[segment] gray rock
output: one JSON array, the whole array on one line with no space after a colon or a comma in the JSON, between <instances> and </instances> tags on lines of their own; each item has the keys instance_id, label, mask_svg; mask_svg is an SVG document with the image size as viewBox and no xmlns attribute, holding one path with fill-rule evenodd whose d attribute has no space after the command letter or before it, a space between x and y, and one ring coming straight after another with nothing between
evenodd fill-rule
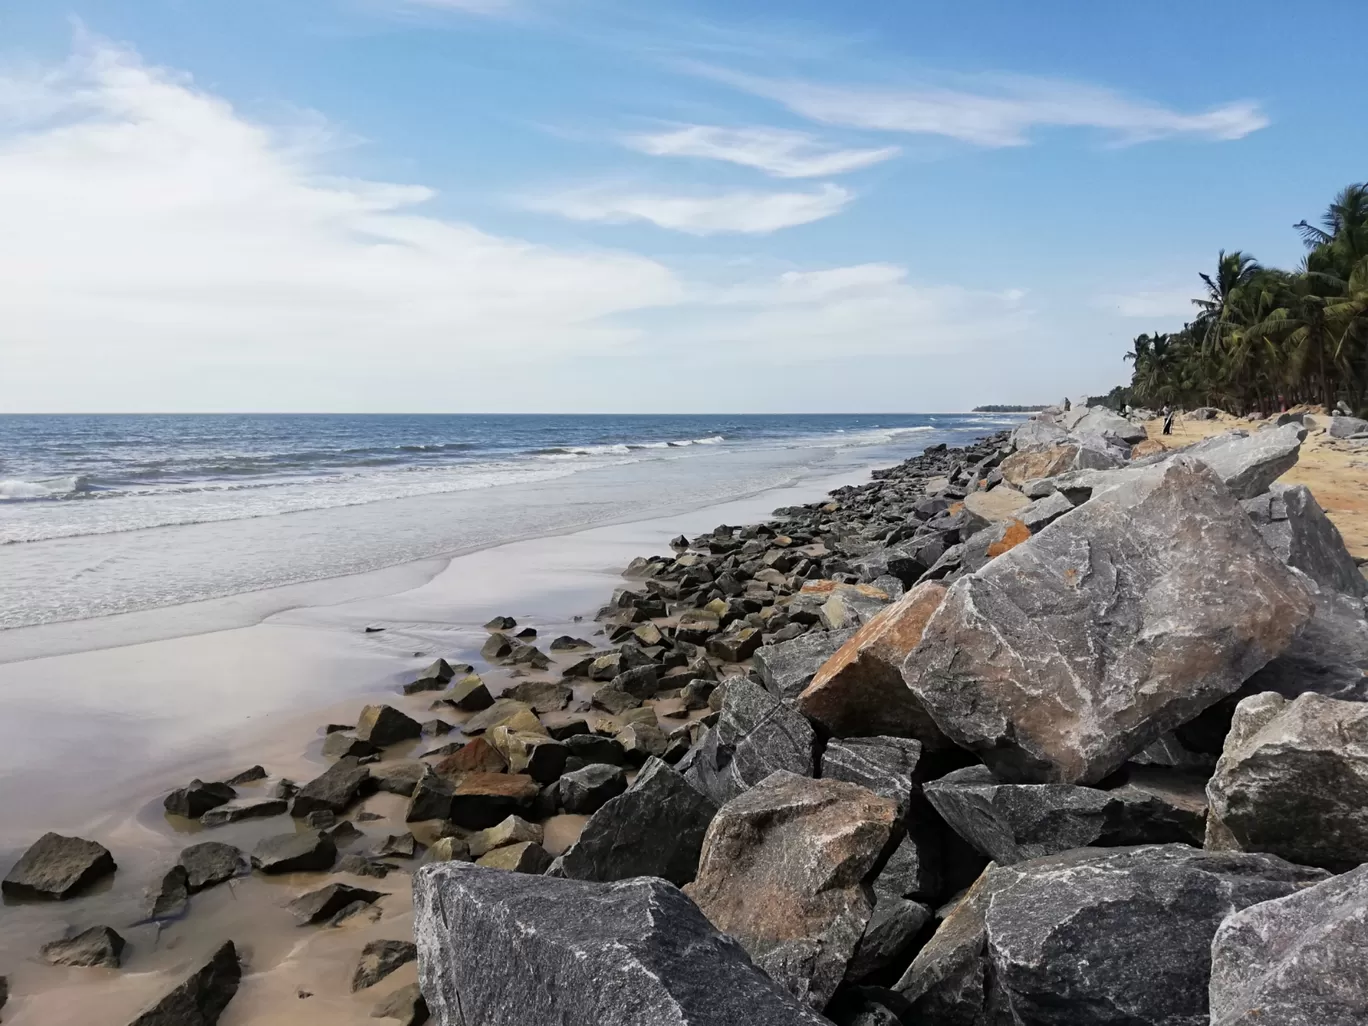
<instances>
[{"instance_id":1,"label":"gray rock","mask_svg":"<svg viewBox=\"0 0 1368 1026\"><path fill-rule=\"evenodd\" d=\"M375 940L366 944L352 979L351 988L353 992L371 987L404 965L417 959L417 950L414 942L395 940Z\"/></svg>"},{"instance_id":2,"label":"gray rock","mask_svg":"<svg viewBox=\"0 0 1368 1026\"><path fill-rule=\"evenodd\" d=\"M906 817L914 792L916 773L922 750L921 742L905 738L876 736L829 741L822 755L820 776L824 779L840 780L860 785L894 802L897 807L899 822Z\"/></svg>"},{"instance_id":3,"label":"gray rock","mask_svg":"<svg viewBox=\"0 0 1368 1026\"><path fill-rule=\"evenodd\" d=\"M1299 863L1343 869L1368 861L1368 703L1339 701L1308 692L1289 702L1278 694L1265 693L1242 700L1238 706L1219 762L1206 788L1210 806L1206 846L1212 849L1270 852Z\"/></svg>"},{"instance_id":4,"label":"gray rock","mask_svg":"<svg viewBox=\"0 0 1368 1026\"><path fill-rule=\"evenodd\" d=\"M361 854L349 854L342 857L336 864L335 871L339 873L348 873L354 875L384 879L395 867Z\"/></svg>"},{"instance_id":5,"label":"gray rock","mask_svg":"<svg viewBox=\"0 0 1368 1026\"><path fill-rule=\"evenodd\" d=\"M557 783L557 792L560 805L568 813L589 815L597 811L609 800L625 792L628 785L625 772L619 767L605 764L591 764L579 770L564 774Z\"/></svg>"},{"instance_id":6,"label":"gray rock","mask_svg":"<svg viewBox=\"0 0 1368 1026\"><path fill-rule=\"evenodd\" d=\"M335 842L321 831L309 831L279 835L262 840L254 849L251 858L254 867L265 874L276 874L306 871L326 871L331 869L336 859L337 853Z\"/></svg>"},{"instance_id":7,"label":"gray rock","mask_svg":"<svg viewBox=\"0 0 1368 1026\"><path fill-rule=\"evenodd\" d=\"M808 686L819 669L855 632L855 628L836 631L811 631L794 640L774 645L763 646L755 652L752 661L767 690L780 699L793 700Z\"/></svg>"},{"instance_id":8,"label":"gray rock","mask_svg":"<svg viewBox=\"0 0 1368 1026\"><path fill-rule=\"evenodd\" d=\"M291 806L291 815L300 819L315 811L325 810L341 814L355 801L370 784L370 772L367 767L359 765L354 759L342 758L322 774L301 787L294 796Z\"/></svg>"},{"instance_id":9,"label":"gray rock","mask_svg":"<svg viewBox=\"0 0 1368 1026\"><path fill-rule=\"evenodd\" d=\"M494 704L494 700L480 677L471 673L455 684L445 693L443 700L452 707L463 711L478 712L488 708Z\"/></svg>"},{"instance_id":10,"label":"gray rock","mask_svg":"<svg viewBox=\"0 0 1368 1026\"><path fill-rule=\"evenodd\" d=\"M1313 615L1288 649L1250 677L1230 701L1267 691L1276 692L1290 699L1307 692L1350 701L1368 701L1368 624L1361 599L1321 586L1316 595Z\"/></svg>"},{"instance_id":11,"label":"gray rock","mask_svg":"<svg viewBox=\"0 0 1368 1026\"><path fill-rule=\"evenodd\" d=\"M905 965L912 945L933 916L931 909L925 905L911 900L884 895L876 895L874 906L864 931L846 968L845 979L851 982L861 981L899 962Z\"/></svg>"},{"instance_id":12,"label":"gray rock","mask_svg":"<svg viewBox=\"0 0 1368 1026\"><path fill-rule=\"evenodd\" d=\"M215 1026L227 1005L237 991L241 977L241 970L234 944L230 941L223 944L208 961L183 983L132 1022L130 1026Z\"/></svg>"},{"instance_id":13,"label":"gray rock","mask_svg":"<svg viewBox=\"0 0 1368 1026\"><path fill-rule=\"evenodd\" d=\"M388 705L371 705L365 707L359 717L356 729L356 737L382 748L404 741L420 737L422 732L421 723Z\"/></svg>"},{"instance_id":14,"label":"gray rock","mask_svg":"<svg viewBox=\"0 0 1368 1026\"><path fill-rule=\"evenodd\" d=\"M998 1023L997 1010L1011 1008L1014 1022L1082 1026L1202 1026L1209 1022L1207 989L1213 936L1226 915L1263 901L1283 897L1323 878L1325 874L1266 855L1203 852L1180 844L1113 849L1084 849L988 870L944 922L896 986L926 1022L945 1023Z\"/></svg>"},{"instance_id":15,"label":"gray rock","mask_svg":"<svg viewBox=\"0 0 1368 1026\"><path fill-rule=\"evenodd\" d=\"M381 747L343 732L333 732L326 737L321 748L321 755L330 758L343 758L362 759L380 756Z\"/></svg>"},{"instance_id":16,"label":"gray rock","mask_svg":"<svg viewBox=\"0 0 1368 1026\"><path fill-rule=\"evenodd\" d=\"M0 976L0 1009L2 1011L8 1000L9 992L9 985L8 978L4 976Z\"/></svg>"},{"instance_id":17,"label":"gray rock","mask_svg":"<svg viewBox=\"0 0 1368 1026\"><path fill-rule=\"evenodd\" d=\"M406 761L395 763L385 763L372 768L371 776L378 791L399 795L405 797L411 796L418 781L423 775L425 765L418 761Z\"/></svg>"},{"instance_id":18,"label":"gray rock","mask_svg":"<svg viewBox=\"0 0 1368 1026\"><path fill-rule=\"evenodd\" d=\"M1034 534L1073 510L1074 506L1062 493L1055 491L1042 498L1036 500L1017 514L1017 518Z\"/></svg>"},{"instance_id":19,"label":"gray rock","mask_svg":"<svg viewBox=\"0 0 1368 1026\"><path fill-rule=\"evenodd\" d=\"M1145 427L1131 422L1108 409L1100 407L1088 408L1084 416L1073 425L1072 433L1077 436L1101 436L1108 433L1127 443L1133 444L1144 440L1148 436Z\"/></svg>"},{"instance_id":20,"label":"gray rock","mask_svg":"<svg viewBox=\"0 0 1368 1026\"><path fill-rule=\"evenodd\" d=\"M234 846L218 842L201 842L183 849L179 857L179 864L187 871L187 883L190 893L195 893L231 879L240 873L245 861L244 853Z\"/></svg>"},{"instance_id":21,"label":"gray rock","mask_svg":"<svg viewBox=\"0 0 1368 1026\"><path fill-rule=\"evenodd\" d=\"M539 713L555 712L566 708L573 696L573 691L568 685L549 681L524 681L505 692L501 697L526 703Z\"/></svg>"},{"instance_id":22,"label":"gray rock","mask_svg":"<svg viewBox=\"0 0 1368 1026\"><path fill-rule=\"evenodd\" d=\"M429 1008L418 984L411 984L401 988L380 1001L371 1012L371 1018L388 1018L397 1020L401 1026L421 1026L429 1020Z\"/></svg>"},{"instance_id":23,"label":"gray rock","mask_svg":"<svg viewBox=\"0 0 1368 1026\"><path fill-rule=\"evenodd\" d=\"M88 929L70 938L44 944L40 951L41 957L50 964L83 967L119 968L126 941L117 932L106 926L97 926Z\"/></svg>"},{"instance_id":24,"label":"gray rock","mask_svg":"<svg viewBox=\"0 0 1368 1026\"><path fill-rule=\"evenodd\" d=\"M533 875L541 875L548 869L553 860L550 854L536 841L522 841L517 843L496 848L487 852L475 861L479 866L517 873Z\"/></svg>"},{"instance_id":25,"label":"gray rock","mask_svg":"<svg viewBox=\"0 0 1368 1026\"><path fill-rule=\"evenodd\" d=\"M212 827L254 819L271 817L285 814L289 809L289 803L283 799L266 798L242 803L231 803L209 810L200 817L200 821L203 826Z\"/></svg>"},{"instance_id":26,"label":"gray rock","mask_svg":"<svg viewBox=\"0 0 1368 1026\"><path fill-rule=\"evenodd\" d=\"M236 791L227 784L220 782L204 782L196 778L186 787L174 790L163 800L166 813L192 819L197 819L209 810L233 800L236 796Z\"/></svg>"},{"instance_id":27,"label":"gray rock","mask_svg":"<svg viewBox=\"0 0 1368 1026\"><path fill-rule=\"evenodd\" d=\"M1267 492L1246 500L1242 504L1266 541L1285 563L1305 573L1320 586L1358 597L1368 595L1368 582L1347 550L1342 537L1306 486L1275 484Z\"/></svg>"},{"instance_id":28,"label":"gray rock","mask_svg":"<svg viewBox=\"0 0 1368 1026\"><path fill-rule=\"evenodd\" d=\"M827 1021L801 1005L758 970L735 941L717 931L677 888L660 879L642 878L610 883L518 876L453 862L421 868L414 881L415 923L421 985L440 1024L478 1023L482 1026L527 1026L534 1023L579 1023L609 1026L818 1026ZM519 966L520 972L492 972L491 966Z\"/></svg>"},{"instance_id":29,"label":"gray rock","mask_svg":"<svg viewBox=\"0 0 1368 1026\"><path fill-rule=\"evenodd\" d=\"M289 902L286 907L302 925L316 924L330 919L356 901L369 906L385 895L379 892L353 887L346 884L334 883L305 894Z\"/></svg>"},{"instance_id":30,"label":"gray rock","mask_svg":"<svg viewBox=\"0 0 1368 1026\"><path fill-rule=\"evenodd\" d=\"M914 815L871 886L876 897L906 898L922 902L935 902L941 891L942 844L944 828L923 801L914 811Z\"/></svg>"},{"instance_id":31,"label":"gray rock","mask_svg":"<svg viewBox=\"0 0 1368 1026\"><path fill-rule=\"evenodd\" d=\"M620 742L615 739L593 734L582 733L571 735L563 740L571 758L579 759L586 763L599 763L620 766L626 764L626 754Z\"/></svg>"},{"instance_id":32,"label":"gray rock","mask_svg":"<svg viewBox=\"0 0 1368 1026\"><path fill-rule=\"evenodd\" d=\"M1133 475L1125 484L1095 496L1072 514L999 556L979 572L956 581L903 667L904 680L951 740L979 754L1000 779L1022 782L1097 782L1159 737L1238 688L1245 679L1288 648L1315 606L1307 587L1273 555L1230 493L1203 464L1181 458Z\"/></svg>"},{"instance_id":33,"label":"gray rock","mask_svg":"<svg viewBox=\"0 0 1368 1026\"><path fill-rule=\"evenodd\" d=\"M1368 421L1355 417L1338 415L1332 417L1330 425L1327 432L1331 438L1347 438L1368 433Z\"/></svg>"},{"instance_id":34,"label":"gray rock","mask_svg":"<svg viewBox=\"0 0 1368 1026\"><path fill-rule=\"evenodd\" d=\"M115 871L116 865L111 853L98 843L48 832L28 849L0 883L0 891L11 897L65 900L76 895Z\"/></svg>"},{"instance_id":35,"label":"gray rock","mask_svg":"<svg viewBox=\"0 0 1368 1026\"><path fill-rule=\"evenodd\" d=\"M641 699L611 684L606 684L595 691L591 700L593 706L616 716L629 709L639 708L642 704Z\"/></svg>"},{"instance_id":36,"label":"gray rock","mask_svg":"<svg viewBox=\"0 0 1368 1026\"><path fill-rule=\"evenodd\" d=\"M256 765L230 777L224 782L228 785L235 787L239 785L256 782L267 778L267 774L263 766Z\"/></svg>"},{"instance_id":37,"label":"gray rock","mask_svg":"<svg viewBox=\"0 0 1368 1026\"><path fill-rule=\"evenodd\" d=\"M631 787L599 808L585 824L577 841L553 865L548 874L572 879L608 882L639 876L657 876L681 885L694 879L705 834L718 809L711 799L693 788L680 774L660 760L648 760Z\"/></svg>"},{"instance_id":38,"label":"gray rock","mask_svg":"<svg viewBox=\"0 0 1368 1026\"><path fill-rule=\"evenodd\" d=\"M1242 432L1234 432L1206 439L1183 451L1185 456L1199 460L1213 470L1238 499L1248 499L1268 490L1275 480L1297 463L1301 444L1307 430L1301 425L1289 424L1282 427L1247 435Z\"/></svg>"},{"instance_id":39,"label":"gray rock","mask_svg":"<svg viewBox=\"0 0 1368 1026\"><path fill-rule=\"evenodd\" d=\"M185 867L176 864L165 874L155 889L149 892L147 900L147 918L151 920L161 920L177 918L183 915L188 909L189 896L188 875Z\"/></svg>"},{"instance_id":40,"label":"gray rock","mask_svg":"<svg viewBox=\"0 0 1368 1026\"><path fill-rule=\"evenodd\" d=\"M898 816L895 803L856 785L834 780L816 780L780 770L722 807L708 829L696 878L685 890L714 925L738 940L765 973L799 999L818 1009L824 1008L842 979L871 914L872 904L864 882L889 840Z\"/></svg>"},{"instance_id":41,"label":"gray rock","mask_svg":"<svg viewBox=\"0 0 1368 1026\"><path fill-rule=\"evenodd\" d=\"M987 767L977 766L955 771L922 787L927 800L954 831L978 851L1003 866L1083 847L1111 847L1172 842L1200 845L1205 829L1204 780L1135 769L1134 776L1142 782L1108 790L1069 784L1014 784L997 782ZM1153 781L1154 790L1145 790L1144 781Z\"/></svg>"},{"instance_id":42,"label":"gray rock","mask_svg":"<svg viewBox=\"0 0 1368 1026\"><path fill-rule=\"evenodd\" d=\"M413 681L405 684L402 689L404 694L410 695L427 691L433 691L442 690L454 676L455 672L454 668L444 659L439 659L419 673Z\"/></svg>"},{"instance_id":43,"label":"gray rock","mask_svg":"<svg viewBox=\"0 0 1368 1026\"><path fill-rule=\"evenodd\" d=\"M779 699L747 678L735 677L726 681L719 689L724 695L717 725L709 730L686 774L688 781L721 805L779 769L807 776L813 776L815 735L807 720Z\"/></svg>"},{"instance_id":44,"label":"gray rock","mask_svg":"<svg viewBox=\"0 0 1368 1026\"><path fill-rule=\"evenodd\" d=\"M1051 420L1034 417L1025 421L1013 430L1011 436L1011 444L1014 450L1020 450L1032 447L1049 445L1064 439L1068 432L1062 427Z\"/></svg>"},{"instance_id":45,"label":"gray rock","mask_svg":"<svg viewBox=\"0 0 1368 1026\"><path fill-rule=\"evenodd\" d=\"M415 858L418 852L418 843L412 832L396 835L388 835L375 850L376 857L381 858L391 857L400 858Z\"/></svg>"},{"instance_id":46,"label":"gray rock","mask_svg":"<svg viewBox=\"0 0 1368 1026\"><path fill-rule=\"evenodd\" d=\"M423 773L412 790L405 814L405 822L418 822L432 820L442 820L450 818L454 789L449 780L437 774L429 767Z\"/></svg>"},{"instance_id":47,"label":"gray rock","mask_svg":"<svg viewBox=\"0 0 1368 1026\"><path fill-rule=\"evenodd\" d=\"M1290 895L1251 906L1226 917L1212 942L1212 968L1210 988L1211 1026L1359 1026L1368 1021L1368 976L1363 969L1368 957L1368 865Z\"/></svg>"}]
</instances>

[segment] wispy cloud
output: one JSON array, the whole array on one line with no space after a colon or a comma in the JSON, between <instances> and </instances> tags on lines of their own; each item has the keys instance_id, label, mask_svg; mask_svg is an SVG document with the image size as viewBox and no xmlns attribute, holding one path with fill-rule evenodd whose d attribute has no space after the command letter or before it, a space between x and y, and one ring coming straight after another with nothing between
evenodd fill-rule
<instances>
[{"instance_id":1,"label":"wispy cloud","mask_svg":"<svg viewBox=\"0 0 1368 1026\"><path fill-rule=\"evenodd\" d=\"M517 0L396 0L403 6L428 8L484 15L507 13L515 8Z\"/></svg>"},{"instance_id":2,"label":"wispy cloud","mask_svg":"<svg viewBox=\"0 0 1368 1026\"><path fill-rule=\"evenodd\" d=\"M693 65L694 71L748 92L776 101L803 116L822 123L893 132L938 135L985 147L1021 146L1030 142L1032 130L1056 127L1098 129L1109 133L1116 143L1131 144L1178 136L1218 140L1239 139L1270 124L1256 101L1236 101L1191 114L1091 84L1021 75L979 76L965 88L929 87L898 88L835 85L800 79L767 78L714 67Z\"/></svg>"},{"instance_id":3,"label":"wispy cloud","mask_svg":"<svg viewBox=\"0 0 1368 1026\"><path fill-rule=\"evenodd\" d=\"M899 151L897 147L839 149L830 147L811 134L766 127L731 128L692 124L660 132L627 136L623 142L634 150L655 156L688 157L729 162L756 169L779 178L828 177L867 167L895 156Z\"/></svg>"},{"instance_id":4,"label":"wispy cloud","mask_svg":"<svg viewBox=\"0 0 1368 1026\"><path fill-rule=\"evenodd\" d=\"M1150 318L1190 320L1196 312L1193 302L1194 289L1190 286L1174 286L1170 287L1135 291L1101 296L1096 304L1099 308L1111 311L1128 318Z\"/></svg>"},{"instance_id":5,"label":"wispy cloud","mask_svg":"<svg viewBox=\"0 0 1368 1026\"><path fill-rule=\"evenodd\" d=\"M527 207L579 221L621 224L643 221L668 229L701 236L727 233L764 234L826 218L840 212L853 198L853 193L836 185L825 184L815 191L783 192L736 191L691 195L641 191L614 186L599 186L532 197L525 201Z\"/></svg>"}]
</instances>

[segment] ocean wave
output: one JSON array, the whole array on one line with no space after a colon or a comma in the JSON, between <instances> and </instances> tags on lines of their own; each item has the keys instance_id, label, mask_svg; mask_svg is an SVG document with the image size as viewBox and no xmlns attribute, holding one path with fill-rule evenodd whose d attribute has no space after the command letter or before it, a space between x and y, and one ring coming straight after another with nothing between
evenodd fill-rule
<instances>
[{"instance_id":1,"label":"ocean wave","mask_svg":"<svg viewBox=\"0 0 1368 1026\"><path fill-rule=\"evenodd\" d=\"M88 479L80 475L42 479L31 481L19 479L0 480L0 502L47 500L71 498L89 494L93 489Z\"/></svg>"}]
</instances>

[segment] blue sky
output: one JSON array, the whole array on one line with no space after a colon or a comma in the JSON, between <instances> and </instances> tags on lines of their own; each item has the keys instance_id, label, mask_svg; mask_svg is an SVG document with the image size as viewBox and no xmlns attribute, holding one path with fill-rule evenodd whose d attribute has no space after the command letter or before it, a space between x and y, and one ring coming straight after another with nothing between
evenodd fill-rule
<instances>
[{"instance_id":1,"label":"blue sky","mask_svg":"<svg viewBox=\"0 0 1368 1026\"><path fill-rule=\"evenodd\" d=\"M9 0L0 22L0 410L942 411L990 401L1038 402L1111 386L1128 373L1121 357L1135 333L1181 325L1198 278L1224 246L1290 265L1301 255L1293 222L1318 215L1338 188L1368 177L1368 98L1354 41L1368 30L1363 4L1182 3L629 3L616 0L84 0Z\"/></svg>"}]
</instances>

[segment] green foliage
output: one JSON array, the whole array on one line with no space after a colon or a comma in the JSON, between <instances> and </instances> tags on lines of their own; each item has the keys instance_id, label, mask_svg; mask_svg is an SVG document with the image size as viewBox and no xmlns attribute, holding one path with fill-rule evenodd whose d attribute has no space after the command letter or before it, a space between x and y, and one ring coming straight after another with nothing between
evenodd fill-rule
<instances>
[{"instance_id":1,"label":"green foliage","mask_svg":"<svg viewBox=\"0 0 1368 1026\"><path fill-rule=\"evenodd\" d=\"M1284 404L1346 402L1355 410L1362 408L1368 395L1368 186L1367 182L1342 189L1316 226L1304 220L1296 225L1308 250L1301 267L1293 272L1262 266L1247 252L1220 252L1214 274L1201 273L1204 294L1193 300L1197 316L1179 332L1139 335L1125 358L1134 365L1128 399L1134 404L1220 407L1237 414L1253 411L1268 414Z\"/></svg>"}]
</instances>

